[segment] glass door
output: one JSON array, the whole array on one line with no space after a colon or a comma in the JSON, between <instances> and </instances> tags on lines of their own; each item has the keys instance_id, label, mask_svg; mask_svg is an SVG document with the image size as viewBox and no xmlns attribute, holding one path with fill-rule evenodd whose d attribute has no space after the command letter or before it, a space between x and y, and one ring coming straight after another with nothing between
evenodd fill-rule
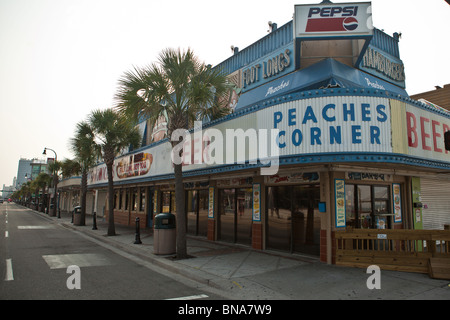
<instances>
[{"instance_id":1,"label":"glass door","mask_svg":"<svg viewBox=\"0 0 450 320\"><path fill-rule=\"evenodd\" d=\"M374 227L378 229L389 229L391 226L391 220L393 215L390 213L389 188L388 186L375 186L374 189Z\"/></svg>"},{"instance_id":2,"label":"glass door","mask_svg":"<svg viewBox=\"0 0 450 320\"><path fill-rule=\"evenodd\" d=\"M357 195L358 199L357 205L359 217L358 226L363 229L368 229L372 228L373 219L372 218L372 202L371 187L366 185L357 185Z\"/></svg>"},{"instance_id":3,"label":"glass door","mask_svg":"<svg viewBox=\"0 0 450 320\"><path fill-rule=\"evenodd\" d=\"M320 197L320 189L319 185L309 185L307 186L276 186L267 188L267 206L266 219L267 223L266 228L266 241L268 248L292 252L298 252L317 255L320 255L320 217L318 209L318 205Z\"/></svg>"},{"instance_id":4,"label":"glass door","mask_svg":"<svg viewBox=\"0 0 450 320\"><path fill-rule=\"evenodd\" d=\"M240 188L236 190L237 200L237 204L236 221L237 219L236 228L236 242L242 244L251 245L252 237L252 206L253 188Z\"/></svg>"},{"instance_id":5,"label":"glass door","mask_svg":"<svg viewBox=\"0 0 450 320\"><path fill-rule=\"evenodd\" d=\"M231 242L235 242L235 212L236 204L235 193L235 189L222 189L219 193L219 199L220 203L219 208L219 218L218 239L222 241Z\"/></svg>"}]
</instances>

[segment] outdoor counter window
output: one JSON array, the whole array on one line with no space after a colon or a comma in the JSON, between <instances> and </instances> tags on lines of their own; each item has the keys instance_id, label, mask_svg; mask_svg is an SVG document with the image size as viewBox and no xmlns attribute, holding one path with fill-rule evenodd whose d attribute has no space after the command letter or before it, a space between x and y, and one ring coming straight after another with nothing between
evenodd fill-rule
<instances>
[{"instance_id":1,"label":"outdoor counter window","mask_svg":"<svg viewBox=\"0 0 450 320\"><path fill-rule=\"evenodd\" d=\"M174 214L168 213L162 213L155 216L154 235L154 254L168 255L176 253L176 219Z\"/></svg>"}]
</instances>

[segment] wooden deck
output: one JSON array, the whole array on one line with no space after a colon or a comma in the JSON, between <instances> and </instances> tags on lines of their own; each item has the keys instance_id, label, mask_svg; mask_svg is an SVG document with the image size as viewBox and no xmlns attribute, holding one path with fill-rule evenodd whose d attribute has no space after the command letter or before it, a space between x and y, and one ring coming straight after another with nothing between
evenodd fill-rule
<instances>
[{"instance_id":1,"label":"wooden deck","mask_svg":"<svg viewBox=\"0 0 450 320\"><path fill-rule=\"evenodd\" d=\"M337 231L335 235L336 265L366 268L371 265L376 265L385 270L391 270L411 272L426 273L435 278L444 279L450 279L450 230L391 230L357 229L348 229L344 231Z\"/></svg>"}]
</instances>

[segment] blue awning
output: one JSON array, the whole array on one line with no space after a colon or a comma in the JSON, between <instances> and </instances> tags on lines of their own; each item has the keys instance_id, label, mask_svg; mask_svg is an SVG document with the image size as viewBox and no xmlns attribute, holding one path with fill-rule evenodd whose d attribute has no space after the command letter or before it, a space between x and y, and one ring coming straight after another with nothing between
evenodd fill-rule
<instances>
[{"instance_id":1,"label":"blue awning","mask_svg":"<svg viewBox=\"0 0 450 320\"><path fill-rule=\"evenodd\" d=\"M297 71L247 92L241 95L235 109L240 110L268 99L292 93L322 88L326 88L339 86L341 88L364 88L377 89L394 93L406 97L410 97L405 90L397 86L375 77L357 69L350 67L333 59L329 58L321 61L307 68Z\"/></svg>"}]
</instances>

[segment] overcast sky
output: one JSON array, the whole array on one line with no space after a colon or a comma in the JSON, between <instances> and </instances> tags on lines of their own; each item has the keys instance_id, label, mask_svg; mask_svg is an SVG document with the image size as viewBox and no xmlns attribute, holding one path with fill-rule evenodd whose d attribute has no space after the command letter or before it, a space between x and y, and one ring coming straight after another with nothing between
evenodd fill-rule
<instances>
[{"instance_id":1,"label":"overcast sky","mask_svg":"<svg viewBox=\"0 0 450 320\"><path fill-rule=\"evenodd\" d=\"M76 123L84 120L93 109L104 109L112 106L118 78L133 66L144 66L153 62L161 50L168 47L192 48L202 61L215 65L231 56L231 44L242 49L268 34L268 20L275 22L280 26L292 20L295 4L319 3L321 0L229 0L225 1L207 0L33 0L0 0L0 129L1 135L0 186L11 185L17 173L19 158L45 158L42 154L44 147L55 149L59 160L73 157L69 149L69 140L73 135ZM448 58L450 50L450 6L443 0L372 0L373 25L391 35L395 32L401 32L400 55L405 65L407 93L412 94L433 90L435 85L450 84L450 63ZM356 2L350 0L334 2Z\"/></svg>"}]
</instances>

